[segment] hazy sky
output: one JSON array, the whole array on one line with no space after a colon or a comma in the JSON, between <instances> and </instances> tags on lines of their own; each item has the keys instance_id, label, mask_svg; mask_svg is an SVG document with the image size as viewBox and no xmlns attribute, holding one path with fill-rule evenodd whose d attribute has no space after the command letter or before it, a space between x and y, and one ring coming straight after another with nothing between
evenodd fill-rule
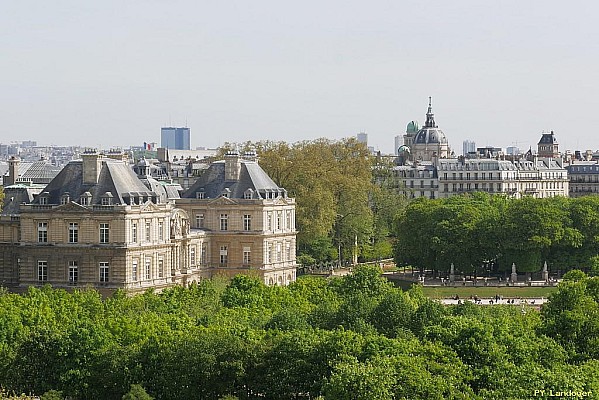
<instances>
[{"instance_id":1,"label":"hazy sky","mask_svg":"<svg viewBox=\"0 0 599 400\"><path fill-rule=\"evenodd\" d=\"M394 136L405 132L406 123L414 119L423 124L430 95L436 119L456 153L461 154L463 139L473 139L477 145L536 147L542 131L555 130L561 149L599 149L599 50L598 3L591 1L522 0L362 1L249 1L151 0L51 1L6 0L0 4L0 143L35 139L41 144L78 144L97 147L140 145L145 141L160 141L160 126L190 126L192 146L216 147L224 142L268 139L292 142L320 137L343 138L365 130L371 146L392 153Z\"/></svg>"}]
</instances>

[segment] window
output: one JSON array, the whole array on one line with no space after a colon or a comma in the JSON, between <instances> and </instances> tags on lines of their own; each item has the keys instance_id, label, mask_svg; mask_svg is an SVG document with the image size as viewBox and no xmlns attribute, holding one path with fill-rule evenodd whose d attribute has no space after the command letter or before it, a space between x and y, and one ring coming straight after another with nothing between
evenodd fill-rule
<instances>
[{"instance_id":1,"label":"window","mask_svg":"<svg viewBox=\"0 0 599 400\"><path fill-rule=\"evenodd\" d=\"M195 218L196 218L196 228L198 228L200 229L204 227L204 214L197 214Z\"/></svg>"},{"instance_id":2,"label":"window","mask_svg":"<svg viewBox=\"0 0 599 400\"><path fill-rule=\"evenodd\" d=\"M291 230L293 229L291 221L291 212L292 211L288 210L286 212L286 228L287 230Z\"/></svg>"},{"instance_id":3,"label":"window","mask_svg":"<svg viewBox=\"0 0 599 400\"><path fill-rule=\"evenodd\" d=\"M200 192L196 192L196 198L199 199L204 199L205 197L205 192L201 191Z\"/></svg>"},{"instance_id":4,"label":"window","mask_svg":"<svg viewBox=\"0 0 599 400\"><path fill-rule=\"evenodd\" d=\"M228 263L228 251L227 246L220 246L220 265L222 266L226 266Z\"/></svg>"},{"instance_id":5,"label":"window","mask_svg":"<svg viewBox=\"0 0 599 400\"><path fill-rule=\"evenodd\" d=\"M151 222L150 220L146 220L145 225L145 240L146 242L150 242L151 240Z\"/></svg>"},{"instance_id":6,"label":"window","mask_svg":"<svg viewBox=\"0 0 599 400\"><path fill-rule=\"evenodd\" d=\"M286 242L286 260L288 261L292 260L291 251L291 244L290 242Z\"/></svg>"},{"instance_id":7,"label":"window","mask_svg":"<svg viewBox=\"0 0 599 400\"><path fill-rule=\"evenodd\" d=\"M226 214L220 214L220 229L221 231L225 231L228 230L228 215Z\"/></svg>"},{"instance_id":8,"label":"window","mask_svg":"<svg viewBox=\"0 0 599 400\"><path fill-rule=\"evenodd\" d=\"M69 223L69 242L72 243L77 243L78 241L78 223Z\"/></svg>"},{"instance_id":9,"label":"window","mask_svg":"<svg viewBox=\"0 0 599 400\"><path fill-rule=\"evenodd\" d=\"M194 246L190 246L190 265L194 266L196 263L196 247Z\"/></svg>"},{"instance_id":10,"label":"window","mask_svg":"<svg viewBox=\"0 0 599 400\"><path fill-rule=\"evenodd\" d=\"M250 231L251 229L251 215L247 214L246 213L243 217L243 222L244 230L246 231Z\"/></svg>"},{"instance_id":11,"label":"window","mask_svg":"<svg viewBox=\"0 0 599 400\"><path fill-rule=\"evenodd\" d=\"M137 224L138 223L134 222L132 224L132 241L133 243L137 243Z\"/></svg>"},{"instance_id":12,"label":"window","mask_svg":"<svg viewBox=\"0 0 599 400\"><path fill-rule=\"evenodd\" d=\"M203 265L206 263L207 257L207 245L206 243L202 243L201 248L200 260L200 264Z\"/></svg>"},{"instance_id":13,"label":"window","mask_svg":"<svg viewBox=\"0 0 599 400\"><path fill-rule=\"evenodd\" d=\"M163 241L164 239L164 225L163 221L159 221L158 223L158 227L159 241Z\"/></svg>"},{"instance_id":14,"label":"window","mask_svg":"<svg viewBox=\"0 0 599 400\"><path fill-rule=\"evenodd\" d=\"M253 195L253 191L250 187L250 189L247 189L244 193L244 199L252 199Z\"/></svg>"},{"instance_id":15,"label":"window","mask_svg":"<svg viewBox=\"0 0 599 400\"><path fill-rule=\"evenodd\" d=\"M69 284L76 284L78 280L78 262L76 261L69 261L68 266L68 278Z\"/></svg>"},{"instance_id":16,"label":"window","mask_svg":"<svg viewBox=\"0 0 599 400\"><path fill-rule=\"evenodd\" d=\"M40 197L40 205L47 205L48 203L48 199L45 195L42 197Z\"/></svg>"},{"instance_id":17,"label":"window","mask_svg":"<svg viewBox=\"0 0 599 400\"><path fill-rule=\"evenodd\" d=\"M65 194L61 196L61 199L60 204L63 205L68 204L70 202L70 198L69 194Z\"/></svg>"},{"instance_id":18,"label":"window","mask_svg":"<svg viewBox=\"0 0 599 400\"><path fill-rule=\"evenodd\" d=\"M37 275L38 281L44 282L48 280L48 270L47 261L38 261L38 268Z\"/></svg>"},{"instance_id":19,"label":"window","mask_svg":"<svg viewBox=\"0 0 599 400\"><path fill-rule=\"evenodd\" d=\"M132 281L137 281L138 279L138 262L137 260L133 260L132 265Z\"/></svg>"},{"instance_id":20,"label":"window","mask_svg":"<svg viewBox=\"0 0 599 400\"><path fill-rule=\"evenodd\" d=\"M109 224L107 223L100 223L99 234L100 232L100 243L109 243Z\"/></svg>"},{"instance_id":21,"label":"window","mask_svg":"<svg viewBox=\"0 0 599 400\"><path fill-rule=\"evenodd\" d=\"M109 263L107 262L100 262L99 265L99 280L101 283L105 283L109 282Z\"/></svg>"},{"instance_id":22,"label":"window","mask_svg":"<svg viewBox=\"0 0 599 400\"><path fill-rule=\"evenodd\" d=\"M112 198L107 196L101 198L101 205L103 206L107 206L112 204Z\"/></svg>"},{"instance_id":23,"label":"window","mask_svg":"<svg viewBox=\"0 0 599 400\"><path fill-rule=\"evenodd\" d=\"M159 259L158 262L158 276L159 278L163 278L164 276L164 261L163 259Z\"/></svg>"},{"instance_id":24,"label":"window","mask_svg":"<svg viewBox=\"0 0 599 400\"><path fill-rule=\"evenodd\" d=\"M89 197L85 195L84 195L80 197L80 204L83 205L89 205Z\"/></svg>"},{"instance_id":25,"label":"window","mask_svg":"<svg viewBox=\"0 0 599 400\"><path fill-rule=\"evenodd\" d=\"M282 217L282 212L280 211L276 213L276 229L279 230L281 229Z\"/></svg>"},{"instance_id":26,"label":"window","mask_svg":"<svg viewBox=\"0 0 599 400\"><path fill-rule=\"evenodd\" d=\"M244 248L243 246L243 265L245 266L249 266L251 262L251 249L249 246L245 246Z\"/></svg>"},{"instance_id":27,"label":"window","mask_svg":"<svg viewBox=\"0 0 599 400\"><path fill-rule=\"evenodd\" d=\"M272 231L272 214L269 212L267 215L267 229L268 231Z\"/></svg>"},{"instance_id":28,"label":"window","mask_svg":"<svg viewBox=\"0 0 599 400\"><path fill-rule=\"evenodd\" d=\"M151 258L145 258L145 274L144 278L147 280L151 279Z\"/></svg>"},{"instance_id":29,"label":"window","mask_svg":"<svg viewBox=\"0 0 599 400\"><path fill-rule=\"evenodd\" d=\"M48 241L48 223L46 222L39 222L38 225L38 242L43 243L47 243Z\"/></svg>"},{"instance_id":30,"label":"window","mask_svg":"<svg viewBox=\"0 0 599 400\"><path fill-rule=\"evenodd\" d=\"M271 243L270 242L267 246L267 262L268 264L272 263L272 257L273 247Z\"/></svg>"},{"instance_id":31,"label":"window","mask_svg":"<svg viewBox=\"0 0 599 400\"><path fill-rule=\"evenodd\" d=\"M282 260L282 245L281 243L277 243L276 246L276 253L277 259L276 257L277 262L281 262Z\"/></svg>"}]
</instances>

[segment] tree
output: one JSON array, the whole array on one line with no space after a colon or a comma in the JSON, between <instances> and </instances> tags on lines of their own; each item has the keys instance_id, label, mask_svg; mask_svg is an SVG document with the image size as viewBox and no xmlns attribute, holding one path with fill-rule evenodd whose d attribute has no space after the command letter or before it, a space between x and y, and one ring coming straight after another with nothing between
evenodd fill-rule
<instances>
[{"instance_id":1,"label":"tree","mask_svg":"<svg viewBox=\"0 0 599 400\"><path fill-rule=\"evenodd\" d=\"M253 143L248 142L240 145L226 144L220 152L236 149L244 151L249 150L258 152L260 165L276 183L288 190L289 195L296 198L296 223L298 230L297 247L300 254L308 254L318 262L327 261L333 258L336 245L341 244L346 258L353 254L356 240L359 251L372 241L373 227L372 211L369 206L369 198L372 188L372 167L370 155L365 145L353 138L336 141L322 139L298 142L293 144L269 141Z\"/></svg>"},{"instance_id":2,"label":"tree","mask_svg":"<svg viewBox=\"0 0 599 400\"><path fill-rule=\"evenodd\" d=\"M348 356L334 366L333 372L325 385L324 391L327 398L332 398L342 400L384 400L393 398L393 392L392 388L395 383L395 379L392 366L388 359L384 357L380 357L373 360L361 363L354 357Z\"/></svg>"},{"instance_id":3,"label":"tree","mask_svg":"<svg viewBox=\"0 0 599 400\"><path fill-rule=\"evenodd\" d=\"M557 291L550 296L548 304L543 307L542 312L544 326L543 332L553 338L565 348L573 360L584 360L595 359L599 357L599 289L599 278L586 278L578 276L575 280L565 280L559 284ZM571 275L580 275L575 273Z\"/></svg>"},{"instance_id":4,"label":"tree","mask_svg":"<svg viewBox=\"0 0 599 400\"><path fill-rule=\"evenodd\" d=\"M149 395L141 385L137 384L133 384L128 392L124 395L123 394L122 400L153 400L153 397Z\"/></svg>"}]
</instances>

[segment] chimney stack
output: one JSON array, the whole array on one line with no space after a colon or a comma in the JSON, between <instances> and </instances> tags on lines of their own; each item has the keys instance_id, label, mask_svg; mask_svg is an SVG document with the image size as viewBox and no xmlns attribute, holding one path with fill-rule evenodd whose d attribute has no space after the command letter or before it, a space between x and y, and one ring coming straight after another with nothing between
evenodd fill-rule
<instances>
[{"instance_id":1,"label":"chimney stack","mask_svg":"<svg viewBox=\"0 0 599 400\"><path fill-rule=\"evenodd\" d=\"M93 185L98 183L98 180L101 169L102 161L103 156L95 150L87 150L82 154L83 166L83 184Z\"/></svg>"},{"instance_id":2,"label":"chimney stack","mask_svg":"<svg viewBox=\"0 0 599 400\"><path fill-rule=\"evenodd\" d=\"M5 177L4 182L5 183L3 183L5 187L7 186L14 185L17 181L19 177L19 170L20 158L15 156L12 156L9 160L9 173L8 177Z\"/></svg>"},{"instance_id":3,"label":"chimney stack","mask_svg":"<svg viewBox=\"0 0 599 400\"><path fill-rule=\"evenodd\" d=\"M228 152L225 156L225 181L238 181L240 176L241 163L239 153L235 152Z\"/></svg>"}]
</instances>

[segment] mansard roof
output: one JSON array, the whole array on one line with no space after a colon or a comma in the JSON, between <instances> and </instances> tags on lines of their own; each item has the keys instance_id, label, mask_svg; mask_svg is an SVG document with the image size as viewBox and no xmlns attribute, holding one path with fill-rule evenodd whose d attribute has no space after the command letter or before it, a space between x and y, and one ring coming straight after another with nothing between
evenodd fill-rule
<instances>
[{"instance_id":1,"label":"mansard roof","mask_svg":"<svg viewBox=\"0 0 599 400\"><path fill-rule=\"evenodd\" d=\"M239 180L225 180L225 161L218 161L211 164L210 166L194 184L181 196L184 198L198 198L197 193L202 192L204 198L218 198L226 191L229 198L239 198L243 199L245 194L248 189L252 190L253 194L252 198L275 198L279 196L286 197L286 190L278 186L259 165L256 161L245 160L240 159L240 167Z\"/></svg>"},{"instance_id":2,"label":"mansard roof","mask_svg":"<svg viewBox=\"0 0 599 400\"><path fill-rule=\"evenodd\" d=\"M148 189L128 165L121 161L109 159L102 159L100 172L98 178L97 183L91 184L83 184L83 162L79 160L70 162L63 169L46 187L44 192L47 192L47 204L61 204L61 196L67 193L72 201L78 202L81 196L87 192L93 196L89 205L101 204L101 199L106 193L110 193L113 197L112 204L130 204L124 199L132 197L156 197L156 194ZM39 197L33 202L38 203Z\"/></svg>"},{"instance_id":3,"label":"mansard roof","mask_svg":"<svg viewBox=\"0 0 599 400\"><path fill-rule=\"evenodd\" d=\"M540 140L538 144L557 144L557 140L554 134L554 131L549 132L551 133L542 133L541 139Z\"/></svg>"},{"instance_id":4,"label":"mansard roof","mask_svg":"<svg viewBox=\"0 0 599 400\"><path fill-rule=\"evenodd\" d=\"M20 204L28 204L32 202L37 195L43 191L45 185L35 184L16 184L4 188L4 202L1 214L4 215L20 215Z\"/></svg>"}]
</instances>

